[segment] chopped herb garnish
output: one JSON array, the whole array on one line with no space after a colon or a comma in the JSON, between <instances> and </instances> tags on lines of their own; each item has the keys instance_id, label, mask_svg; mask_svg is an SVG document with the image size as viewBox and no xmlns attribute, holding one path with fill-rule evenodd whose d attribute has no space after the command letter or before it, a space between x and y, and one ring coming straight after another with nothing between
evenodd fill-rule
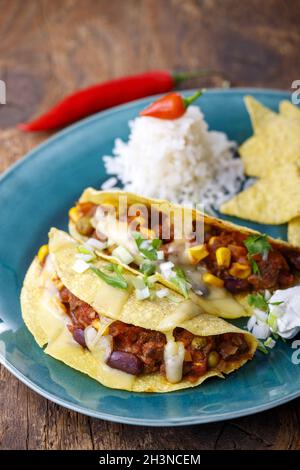
<instances>
[{"instance_id":1,"label":"chopped herb garnish","mask_svg":"<svg viewBox=\"0 0 300 470\"><path fill-rule=\"evenodd\" d=\"M151 242L152 247L156 250L158 250L160 247L162 243L162 240L158 239L153 239Z\"/></svg>"},{"instance_id":2,"label":"chopped herb garnish","mask_svg":"<svg viewBox=\"0 0 300 470\"><path fill-rule=\"evenodd\" d=\"M176 285L178 287L185 298L188 298L188 282L186 277L185 274L182 269L177 267L178 268L174 268L176 275L170 278L170 281Z\"/></svg>"},{"instance_id":3,"label":"chopped herb garnish","mask_svg":"<svg viewBox=\"0 0 300 470\"><path fill-rule=\"evenodd\" d=\"M107 271L112 270L113 270L115 274L114 276L110 276L98 268L94 267L89 268L97 275L97 276L105 282L113 287L122 289L126 289L128 286L128 284L126 280L122 275L120 272L120 266L111 264L113 265L109 266L111 265L106 266Z\"/></svg>"},{"instance_id":4,"label":"chopped herb garnish","mask_svg":"<svg viewBox=\"0 0 300 470\"><path fill-rule=\"evenodd\" d=\"M253 274L259 275L260 271L257 262L253 258L254 255L259 254L266 256L270 250L271 246L267 239L267 235L250 235L244 242L245 245L248 251L248 259L251 265Z\"/></svg>"},{"instance_id":5,"label":"chopped herb garnish","mask_svg":"<svg viewBox=\"0 0 300 470\"><path fill-rule=\"evenodd\" d=\"M145 239L140 232L134 231L133 230L132 234L135 240L138 247L141 245L141 244Z\"/></svg>"},{"instance_id":6,"label":"chopped herb garnish","mask_svg":"<svg viewBox=\"0 0 300 470\"><path fill-rule=\"evenodd\" d=\"M248 258L249 261L252 269L253 274L260 274L259 268L255 260L249 255Z\"/></svg>"},{"instance_id":7,"label":"chopped herb garnish","mask_svg":"<svg viewBox=\"0 0 300 470\"><path fill-rule=\"evenodd\" d=\"M249 294L247 298L248 302L249 305L264 311L268 312L269 310L269 305L263 294L259 293L257 294Z\"/></svg>"},{"instance_id":8,"label":"chopped herb garnish","mask_svg":"<svg viewBox=\"0 0 300 470\"><path fill-rule=\"evenodd\" d=\"M138 248L141 254L143 254L145 258L152 261L156 261L157 259L157 249L161 246L162 242L160 239L155 239L151 240L151 241L144 238L142 236L139 232L132 232L136 242ZM142 247L142 243L145 242L145 241L149 243L149 247Z\"/></svg>"},{"instance_id":9,"label":"chopped herb garnish","mask_svg":"<svg viewBox=\"0 0 300 470\"><path fill-rule=\"evenodd\" d=\"M270 305L280 305L284 303L283 301L278 301L274 302L268 304Z\"/></svg>"},{"instance_id":10,"label":"chopped herb garnish","mask_svg":"<svg viewBox=\"0 0 300 470\"><path fill-rule=\"evenodd\" d=\"M157 252L154 248L146 249L139 248L140 253L142 253L145 257L146 258L152 261L156 261L157 259Z\"/></svg>"},{"instance_id":11,"label":"chopped herb garnish","mask_svg":"<svg viewBox=\"0 0 300 470\"><path fill-rule=\"evenodd\" d=\"M155 264L150 261L146 260L145 261L140 267L140 271L144 274L148 276L149 276L155 273L156 269L156 268Z\"/></svg>"},{"instance_id":12,"label":"chopped herb garnish","mask_svg":"<svg viewBox=\"0 0 300 470\"><path fill-rule=\"evenodd\" d=\"M248 251L248 252L251 256L257 254L262 254L262 255L269 252L271 248L271 246L267 239L267 235L250 235L244 242L245 245Z\"/></svg>"}]
</instances>

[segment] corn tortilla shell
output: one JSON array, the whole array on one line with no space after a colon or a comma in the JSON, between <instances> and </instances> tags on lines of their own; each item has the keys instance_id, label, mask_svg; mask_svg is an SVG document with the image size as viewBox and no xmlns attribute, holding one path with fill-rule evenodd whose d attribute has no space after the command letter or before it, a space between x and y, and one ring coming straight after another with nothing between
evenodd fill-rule
<instances>
[{"instance_id":1,"label":"corn tortilla shell","mask_svg":"<svg viewBox=\"0 0 300 470\"><path fill-rule=\"evenodd\" d=\"M218 316L227 319L232 319L252 315L248 308L245 308L245 302L242 301L242 296L233 296L224 289L219 289L220 296L219 300L206 298L194 295L192 300L202 307L206 313ZM175 209L182 211L184 207L162 200L152 199L143 197L135 194L122 191L99 191L92 188L87 188L80 197L79 202L91 202L95 204L111 204L117 207L120 196L127 196L128 201L128 205L135 204L143 204L148 207L155 203L163 212L168 206L170 210ZM204 223L222 230L236 231L246 235L259 234L259 232L201 213L193 209L184 208L186 211L190 212L194 221L197 218L204 221ZM87 237L82 236L76 229L76 225L70 220L69 227L69 231L73 238L82 242L86 241ZM281 240L276 240L269 237L270 243L277 249L282 249L287 250L292 249L289 244ZM158 272L157 276L160 283L165 285L169 288L180 293L180 290L172 283L164 279ZM98 254L104 259L121 264L118 259L99 252ZM124 264L122 265L124 269L136 275L138 271Z\"/></svg>"},{"instance_id":2,"label":"corn tortilla shell","mask_svg":"<svg viewBox=\"0 0 300 470\"><path fill-rule=\"evenodd\" d=\"M300 217L297 217L288 222L288 240L292 245L300 247Z\"/></svg>"},{"instance_id":3,"label":"corn tortilla shell","mask_svg":"<svg viewBox=\"0 0 300 470\"><path fill-rule=\"evenodd\" d=\"M46 284L47 279L42 270L39 261L35 258L27 273L21 295L22 315L27 326L40 346L46 345L45 353L63 362L69 366L88 375L102 384L109 387L138 392L166 392L193 387L199 385L208 378L213 376L224 377L219 371L210 371L193 384L186 380L176 384L171 384L162 376L158 373L145 376L136 377L108 367L102 358L86 349L79 346L73 339L66 325L67 315L63 313L63 307L53 300L51 293ZM68 288L78 297L94 306L95 285L97 293L102 290L102 281L91 272L91 278L78 274L68 265L75 253L74 249L76 245L70 237L62 232L52 229L50 236L50 255L61 279ZM148 301L137 301L131 292L118 315L118 318L128 323L153 329L177 308L179 304L166 299L161 299L154 302ZM243 333L249 346L251 355L255 353L257 341L251 334L237 328L216 317L204 314L199 310L199 315L189 320L183 321L177 325L201 336L221 334L228 332L236 332ZM229 373L243 365L247 359L230 363L225 373ZM49 331L49 322L53 318L53 324ZM107 312L97 310L100 315ZM182 302L186 301L181 297Z\"/></svg>"}]
</instances>

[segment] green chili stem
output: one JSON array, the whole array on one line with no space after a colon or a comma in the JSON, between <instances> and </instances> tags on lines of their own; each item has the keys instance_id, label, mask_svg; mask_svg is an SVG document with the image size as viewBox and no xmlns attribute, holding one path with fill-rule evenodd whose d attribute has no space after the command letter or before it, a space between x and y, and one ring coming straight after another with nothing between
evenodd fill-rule
<instances>
[{"instance_id":1,"label":"green chili stem","mask_svg":"<svg viewBox=\"0 0 300 470\"><path fill-rule=\"evenodd\" d=\"M176 86L185 81L189 79L199 78L214 75L218 75L222 76L222 73L215 70L207 69L205 69L200 71L180 72L176 72L172 73L172 77L175 85Z\"/></svg>"},{"instance_id":2,"label":"green chili stem","mask_svg":"<svg viewBox=\"0 0 300 470\"><path fill-rule=\"evenodd\" d=\"M186 108L191 104L198 98L202 95L204 90L199 90L193 95L188 97L184 97L183 100L184 104Z\"/></svg>"}]
</instances>

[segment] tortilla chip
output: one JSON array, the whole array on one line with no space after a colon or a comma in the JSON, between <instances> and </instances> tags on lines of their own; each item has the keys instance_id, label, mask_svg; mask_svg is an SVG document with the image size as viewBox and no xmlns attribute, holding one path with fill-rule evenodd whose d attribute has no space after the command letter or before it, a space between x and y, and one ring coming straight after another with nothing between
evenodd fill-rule
<instances>
[{"instance_id":1,"label":"tortilla chip","mask_svg":"<svg viewBox=\"0 0 300 470\"><path fill-rule=\"evenodd\" d=\"M257 134L261 132L264 126L269 124L276 116L276 113L271 110L263 105L258 101L251 96L246 96L244 100L246 107L250 117L254 133Z\"/></svg>"},{"instance_id":2,"label":"tortilla chip","mask_svg":"<svg viewBox=\"0 0 300 470\"><path fill-rule=\"evenodd\" d=\"M291 163L299 161L300 155L300 110L287 101L283 101L280 106L280 114L273 112L251 97L247 95L245 102L252 123L254 135L245 141L240 147L240 154L244 164L245 173L250 176L254 176L258 177L267 176L273 168L286 163Z\"/></svg>"},{"instance_id":3,"label":"tortilla chip","mask_svg":"<svg viewBox=\"0 0 300 470\"><path fill-rule=\"evenodd\" d=\"M300 214L300 166L296 164L290 163L276 168L270 173L268 177L263 178L227 202L222 205L221 210L222 213L265 224L283 224L296 217Z\"/></svg>"},{"instance_id":4,"label":"tortilla chip","mask_svg":"<svg viewBox=\"0 0 300 470\"><path fill-rule=\"evenodd\" d=\"M288 118L293 119L300 121L300 108L289 101L288 100L285 100L281 101L279 109L281 114Z\"/></svg>"},{"instance_id":5,"label":"tortilla chip","mask_svg":"<svg viewBox=\"0 0 300 470\"><path fill-rule=\"evenodd\" d=\"M240 154L244 164L245 172L247 175L260 177L269 175L273 168L275 168L286 163L298 162L300 158L300 122L294 119L287 118L281 115L275 115L274 119L264 126L260 133L253 136L242 144L240 148Z\"/></svg>"},{"instance_id":6,"label":"tortilla chip","mask_svg":"<svg viewBox=\"0 0 300 470\"><path fill-rule=\"evenodd\" d=\"M288 242L295 246L300 246L300 217L297 217L288 222Z\"/></svg>"}]
</instances>

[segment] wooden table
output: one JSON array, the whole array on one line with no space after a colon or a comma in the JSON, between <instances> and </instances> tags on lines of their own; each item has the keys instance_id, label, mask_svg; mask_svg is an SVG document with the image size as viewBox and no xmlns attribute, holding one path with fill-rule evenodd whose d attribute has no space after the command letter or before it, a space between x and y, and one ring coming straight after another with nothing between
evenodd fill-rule
<instances>
[{"instance_id":1,"label":"wooden table","mask_svg":"<svg viewBox=\"0 0 300 470\"><path fill-rule=\"evenodd\" d=\"M120 75L156 68L177 70L209 68L223 71L223 75L230 80L233 86L259 86L289 89L292 81L300 78L299 59L300 31L299 27L300 3L295 0L250 0L243 2L235 0L36 0L0 0L0 79L5 80L7 87L7 104L0 106L0 171L6 168L47 136L43 135L24 135L14 128L16 124L45 110L58 99L79 87ZM86 417L59 407L29 390L2 367L0 371L1 384L0 433L0 448L5 449L234 449L300 449L300 400L257 415L220 423L182 428L165 428L155 429L114 424ZM220 76L196 82L191 82L189 86L219 86L223 83Z\"/></svg>"}]
</instances>

